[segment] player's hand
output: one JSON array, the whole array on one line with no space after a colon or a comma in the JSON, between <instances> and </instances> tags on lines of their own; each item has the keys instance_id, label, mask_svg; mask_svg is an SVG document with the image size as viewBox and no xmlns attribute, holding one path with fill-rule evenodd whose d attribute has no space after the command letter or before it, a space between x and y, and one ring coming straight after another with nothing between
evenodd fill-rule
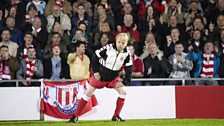
<instances>
[{"instance_id":1,"label":"player's hand","mask_svg":"<svg viewBox=\"0 0 224 126\"><path fill-rule=\"evenodd\" d=\"M101 78L99 72L95 73L94 72L94 76L96 80L100 80Z\"/></svg>"}]
</instances>

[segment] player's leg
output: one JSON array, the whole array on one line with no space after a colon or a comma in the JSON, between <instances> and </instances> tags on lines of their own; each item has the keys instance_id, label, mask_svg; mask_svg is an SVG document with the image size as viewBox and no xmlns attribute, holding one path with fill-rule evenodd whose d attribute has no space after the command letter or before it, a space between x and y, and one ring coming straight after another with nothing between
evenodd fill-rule
<instances>
[{"instance_id":1,"label":"player's leg","mask_svg":"<svg viewBox=\"0 0 224 126\"><path fill-rule=\"evenodd\" d=\"M95 88L90 85L89 86L86 93L83 95L78 104L77 108L73 117L71 118L70 118L69 122L70 122L74 123L78 121L78 117L79 117L84 107L88 101L94 93L96 89L97 88Z\"/></svg>"},{"instance_id":2,"label":"player's leg","mask_svg":"<svg viewBox=\"0 0 224 126\"><path fill-rule=\"evenodd\" d=\"M125 100L126 95L126 91L124 90L124 86L122 82L118 82L115 87L114 89L119 93L119 96L116 103L116 108L114 114L112 118L112 121L118 121L122 122L126 120L123 120L119 115L123 107Z\"/></svg>"}]
</instances>

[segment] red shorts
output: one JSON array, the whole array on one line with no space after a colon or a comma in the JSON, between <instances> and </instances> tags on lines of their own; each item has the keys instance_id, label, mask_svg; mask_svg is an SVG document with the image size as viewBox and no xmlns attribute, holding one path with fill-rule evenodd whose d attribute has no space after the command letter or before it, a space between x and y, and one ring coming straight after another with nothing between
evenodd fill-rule
<instances>
[{"instance_id":1,"label":"red shorts","mask_svg":"<svg viewBox=\"0 0 224 126\"><path fill-rule=\"evenodd\" d=\"M115 88L115 87L117 83L122 81L123 80L119 77L118 77L111 81L106 82L101 80L96 80L94 76L90 76L92 77L89 79L89 84L95 88L98 89L106 87L109 88Z\"/></svg>"}]
</instances>

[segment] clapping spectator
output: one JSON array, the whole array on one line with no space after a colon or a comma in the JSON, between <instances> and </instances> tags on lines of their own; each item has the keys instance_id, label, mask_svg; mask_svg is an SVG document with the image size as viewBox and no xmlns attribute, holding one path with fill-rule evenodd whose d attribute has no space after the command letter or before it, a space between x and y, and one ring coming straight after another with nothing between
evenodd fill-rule
<instances>
[{"instance_id":1,"label":"clapping spectator","mask_svg":"<svg viewBox=\"0 0 224 126\"><path fill-rule=\"evenodd\" d=\"M197 53L191 52L189 55L190 59L195 62L196 61L197 61L196 68L194 72L194 78L217 78L219 77L218 70L219 72L220 61L219 57L214 53L214 47L213 42L208 41L208 42L205 43L204 48L204 52L201 52ZM218 84L218 82L214 80L197 80L193 83L195 83L195 85L210 85L217 86Z\"/></svg>"},{"instance_id":2,"label":"clapping spectator","mask_svg":"<svg viewBox=\"0 0 224 126\"><path fill-rule=\"evenodd\" d=\"M37 59L36 56L36 52L34 48L33 47L29 47L27 50L28 57L23 59L20 63L20 67L16 74L17 79L22 80L26 80L39 79L43 77L43 65L41 61L42 60ZM41 84L37 83L33 83L25 81L24 81L21 83L25 86L38 86Z\"/></svg>"},{"instance_id":3,"label":"clapping spectator","mask_svg":"<svg viewBox=\"0 0 224 126\"><path fill-rule=\"evenodd\" d=\"M177 42L174 47L175 49L175 53L170 56L169 58L169 62L172 66L172 70L169 76L171 78L188 78L192 77L190 75L190 70L192 70L193 66L193 65L192 61L188 59L187 53L182 52L184 51L184 47L182 43L181 42ZM168 84L182 85L180 84L183 82L179 81L169 81ZM188 81L187 84L190 84Z\"/></svg>"}]
</instances>

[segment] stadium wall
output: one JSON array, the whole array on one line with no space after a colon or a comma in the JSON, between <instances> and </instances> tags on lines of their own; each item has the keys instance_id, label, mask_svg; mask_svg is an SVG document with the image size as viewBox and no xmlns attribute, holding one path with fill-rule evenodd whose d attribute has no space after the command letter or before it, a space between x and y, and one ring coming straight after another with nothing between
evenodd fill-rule
<instances>
[{"instance_id":1,"label":"stadium wall","mask_svg":"<svg viewBox=\"0 0 224 126\"><path fill-rule=\"evenodd\" d=\"M222 86L213 87L207 86L198 87L192 86L145 86L143 87L127 87L128 94L126 99L126 103L122 112L121 116L127 119L158 119L183 118L224 118L224 87ZM38 107L39 106L40 88L38 87L12 87L8 88L0 88L0 121L7 120L40 120L40 115ZM89 112L84 115L79 119L83 120L99 120L110 119L113 114L114 109L116 100L118 96L117 92L111 89L105 89L101 90L97 90L96 95L99 105ZM44 117L45 120L61 120L59 119L53 118L46 115Z\"/></svg>"}]
</instances>

